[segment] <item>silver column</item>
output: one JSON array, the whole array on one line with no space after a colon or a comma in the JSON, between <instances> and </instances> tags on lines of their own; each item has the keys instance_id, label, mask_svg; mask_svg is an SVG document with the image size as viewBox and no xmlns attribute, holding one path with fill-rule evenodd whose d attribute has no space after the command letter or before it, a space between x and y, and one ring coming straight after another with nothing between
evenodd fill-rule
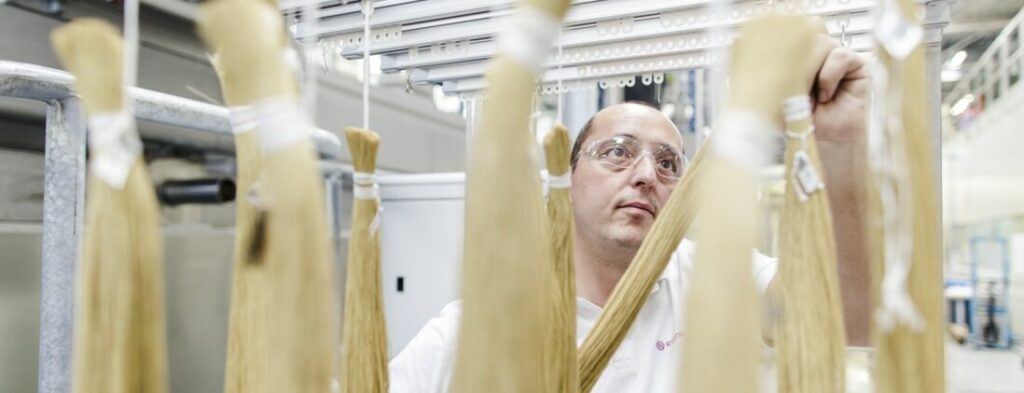
<instances>
[{"instance_id":1,"label":"silver column","mask_svg":"<svg viewBox=\"0 0 1024 393\"><path fill-rule=\"evenodd\" d=\"M71 391L71 357L74 313L75 263L79 252L78 246L83 227L85 176L85 142L86 127L77 98L68 98L58 101L51 101L48 106L46 125L42 252L39 364L38 377L38 393L62 393Z\"/></svg>"}]
</instances>

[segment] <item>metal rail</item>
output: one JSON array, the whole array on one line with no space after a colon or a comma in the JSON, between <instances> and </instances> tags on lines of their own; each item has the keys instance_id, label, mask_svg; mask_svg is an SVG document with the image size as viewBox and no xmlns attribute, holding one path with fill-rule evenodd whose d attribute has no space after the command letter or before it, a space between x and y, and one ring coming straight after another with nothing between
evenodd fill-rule
<instances>
[{"instance_id":1,"label":"metal rail","mask_svg":"<svg viewBox=\"0 0 1024 393\"><path fill-rule=\"evenodd\" d=\"M73 90L73 77L68 73L44 67L0 60L0 96L41 101L48 105L46 120L41 286L39 363L38 370L38 393L65 393L71 391L71 359L74 313L75 264L78 256L84 218L86 158L86 122L78 98ZM143 139L156 140L208 150L234 151L227 109L179 97L133 87L128 93L134 102L134 115L139 119L183 128L179 131L154 131L141 133ZM341 140L332 133L318 129L311 135L322 158L337 158L341 152ZM335 198L328 200L328 214L335 215L340 202ZM325 180L328 187L337 182L329 175Z\"/></svg>"},{"instance_id":2,"label":"metal rail","mask_svg":"<svg viewBox=\"0 0 1024 393\"><path fill-rule=\"evenodd\" d=\"M950 114L958 131L964 131L979 118L986 108L990 107L997 101L1008 94L1011 88L1015 87L1021 79L1021 75L1024 70L1024 18L1024 9L1009 22L986 50L951 91L946 96L944 105L950 108Z\"/></svg>"},{"instance_id":3,"label":"metal rail","mask_svg":"<svg viewBox=\"0 0 1024 393\"><path fill-rule=\"evenodd\" d=\"M234 151L233 137L226 108L163 93L133 87L127 92L134 100L134 114L137 119L183 128L172 132L164 131L140 131L143 139L164 141L172 144L200 148L205 150ZM73 87L74 78L67 72L25 63L0 61L0 96L28 99L51 103L63 101L76 97ZM315 129L312 136L322 158L335 158L341 154L341 142L337 136L325 130Z\"/></svg>"}]
</instances>

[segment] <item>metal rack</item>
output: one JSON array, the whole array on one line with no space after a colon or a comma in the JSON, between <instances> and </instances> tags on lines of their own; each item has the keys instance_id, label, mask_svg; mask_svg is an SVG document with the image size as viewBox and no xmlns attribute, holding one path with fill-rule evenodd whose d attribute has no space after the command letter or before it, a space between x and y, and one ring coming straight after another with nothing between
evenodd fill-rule
<instances>
[{"instance_id":1,"label":"metal rack","mask_svg":"<svg viewBox=\"0 0 1024 393\"><path fill-rule=\"evenodd\" d=\"M830 34L857 52L870 52L873 47L874 16L872 12L879 0L745 0L735 1L695 0L575 0L564 22L560 41L563 53L558 57L553 50L540 81L540 94L558 93L558 80L563 91L585 87L632 86L636 83L660 83L662 72L708 67L720 63L719 50L732 42L735 27L751 18L771 12L799 12L819 16L825 21ZM489 0L468 2L459 0L378 0L370 21L369 54L380 55L383 72L406 71L411 84L443 84L446 94L476 94L486 86L483 77L489 59L497 52L496 36L512 16L515 1L509 0ZM329 1L321 2L319 19L314 23L299 12L298 1L281 3L282 11L293 18L293 31L298 39L318 38L326 51L351 59L362 58L364 21L359 4L334 5ZM936 45L941 39L941 30L948 22L948 0L920 0L927 43Z\"/></svg>"},{"instance_id":2,"label":"metal rack","mask_svg":"<svg viewBox=\"0 0 1024 393\"><path fill-rule=\"evenodd\" d=\"M86 169L86 122L78 98L73 90L73 77L66 72L23 63L0 61L0 96L40 101L48 105L46 118L43 219L38 392L70 392L75 273L83 224ZM128 93L134 103L134 114L137 119L183 128L178 132L141 132L143 139L208 150L233 151L233 138L226 108L143 89L131 88ZM341 155L341 140L329 131L315 130L312 136L320 156L328 161ZM332 197L328 203L329 214L341 203ZM330 190L337 179L329 174L325 180Z\"/></svg>"},{"instance_id":3,"label":"metal rack","mask_svg":"<svg viewBox=\"0 0 1024 393\"><path fill-rule=\"evenodd\" d=\"M1000 108L1002 104L996 105L1005 97L1020 100L1019 95L1013 94L1024 71L1024 45L1020 44L1024 36L1024 11L1021 11L1008 23L985 51L946 97L944 104L950 108L950 114L956 125L957 131L982 130L988 128L992 116L981 117L988 108ZM1009 112L1014 112L1017 107L1015 102L1005 106ZM982 120L981 124L975 123L975 119Z\"/></svg>"}]
</instances>

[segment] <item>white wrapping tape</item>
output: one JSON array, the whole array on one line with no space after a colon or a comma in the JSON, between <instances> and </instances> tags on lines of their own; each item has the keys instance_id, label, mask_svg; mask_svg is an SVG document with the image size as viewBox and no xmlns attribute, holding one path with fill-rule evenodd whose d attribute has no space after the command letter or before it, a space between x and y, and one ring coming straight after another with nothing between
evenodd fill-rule
<instances>
[{"instance_id":1,"label":"white wrapping tape","mask_svg":"<svg viewBox=\"0 0 1024 393\"><path fill-rule=\"evenodd\" d=\"M778 148L778 128L772 121L757 113L745 111L734 111L727 113L723 116L715 136L711 139L713 151L719 156L734 162L753 172L771 163L773 154Z\"/></svg>"},{"instance_id":2,"label":"white wrapping tape","mask_svg":"<svg viewBox=\"0 0 1024 393\"><path fill-rule=\"evenodd\" d=\"M566 172L565 174L558 176L548 175L547 180L548 187L552 189L565 189L570 188L571 184L571 172Z\"/></svg>"},{"instance_id":3,"label":"white wrapping tape","mask_svg":"<svg viewBox=\"0 0 1024 393\"><path fill-rule=\"evenodd\" d=\"M783 101L783 111L785 122L790 123L808 119L811 117L811 104L809 96L805 95L801 95L788 98Z\"/></svg>"},{"instance_id":4,"label":"white wrapping tape","mask_svg":"<svg viewBox=\"0 0 1024 393\"><path fill-rule=\"evenodd\" d=\"M369 200L379 200L379 187L376 181L375 173L357 172L353 172L353 194L356 199ZM377 213L371 222L369 229L370 233L377 233L380 227L381 222L382 206L378 203Z\"/></svg>"},{"instance_id":5,"label":"white wrapping tape","mask_svg":"<svg viewBox=\"0 0 1024 393\"><path fill-rule=\"evenodd\" d=\"M103 113L90 116L89 123L88 143L92 155L90 168L95 176L117 189L123 189L132 165L141 152L142 147L135 129L134 119L127 112Z\"/></svg>"},{"instance_id":6,"label":"white wrapping tape","mask_svg":"<svg viewBox=\"0 0 1024 393\"><path fill-rule=\"evenodd\" d=\"M353 172L353 194L356 199L379 199L379 187L376 183L375 173L357 172Z\"/></svg>"},{"instance_id":7,"label":"white wrapping tape","mask_svg":"<svg viewBox=\"0 0 1024 393\"><path fill-rule=\"evenodd\" d=\"M357 184L371 184L376 183L376 178L375 173L359 172L353 172L353 182Z\"/></svg>"},{"instance_id":8,"label":"white wrapping tape","mask_svg":"<svg viewBox=\"0 0 1024 393\"><path fill-rule=\"evenodd\" d=\"M256 114L254 110L251 106L234 106L228 108L232 132L235 134L247 133L255 130L259 123L258 123Z\"/></svg>"},{"instance_id":9,"label":"white wrapping tape","mask_svg":"<svg viewBox=\"0 0 1024 393\"><path fill-rule=\"evenodd\" d=\"M379 198L379 187L377 184L367 185L362 185L356 184L353 188L353 194L356 199L368 199L375 200Z\"/></svg>"},{"instance_id":10,"label":"white wrapping tape","mask_svg":"<svg viewBox=\"0 0 1024 393\"><path fill-rule=\"evenodd\" d=\"M535 74L540 72L543 63L549 54L551 45L558 37L561 26L560 22L548 13L533 6L524 5L513 16L510 23L500 35L498 41L500 52L508 56L529 69Z\"/></svg>"},{"instance_id":11,"label":"white wrapping tape","mask_svg":"<svg viewBox=\"0 0 1024 393\"><path fill-rule=\"evenodd\" d=\"M281 97L265 99L252 105L258 124L257 129L259 133L263 151L270 153L292 146L308 139L310 134L310 129L306 120L299 109L298 104L295 100Z\"/></svg>"}]
</instances>

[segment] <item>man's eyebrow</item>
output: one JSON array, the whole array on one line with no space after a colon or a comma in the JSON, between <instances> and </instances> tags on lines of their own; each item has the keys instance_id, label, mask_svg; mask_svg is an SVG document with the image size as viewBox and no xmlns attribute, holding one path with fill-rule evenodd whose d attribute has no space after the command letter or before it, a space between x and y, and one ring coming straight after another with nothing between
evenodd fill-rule
<instances>
[{"instance_id":1,"label":"man's eyebrow","mask_svg":"<svg viewBox=\"0 0 1024 393\"><path fill-rule=\"evenodd\" d=\"M656 142L652 142L654 143L668 148L672 151L676 153L684 156L686 152L684 147L680 149L676 149L675 147L668 143ZM625 132L621 132L616 134L611 137L627 137L638 140L640 139L631 133Z\"/></svg>"}]
</instances>

